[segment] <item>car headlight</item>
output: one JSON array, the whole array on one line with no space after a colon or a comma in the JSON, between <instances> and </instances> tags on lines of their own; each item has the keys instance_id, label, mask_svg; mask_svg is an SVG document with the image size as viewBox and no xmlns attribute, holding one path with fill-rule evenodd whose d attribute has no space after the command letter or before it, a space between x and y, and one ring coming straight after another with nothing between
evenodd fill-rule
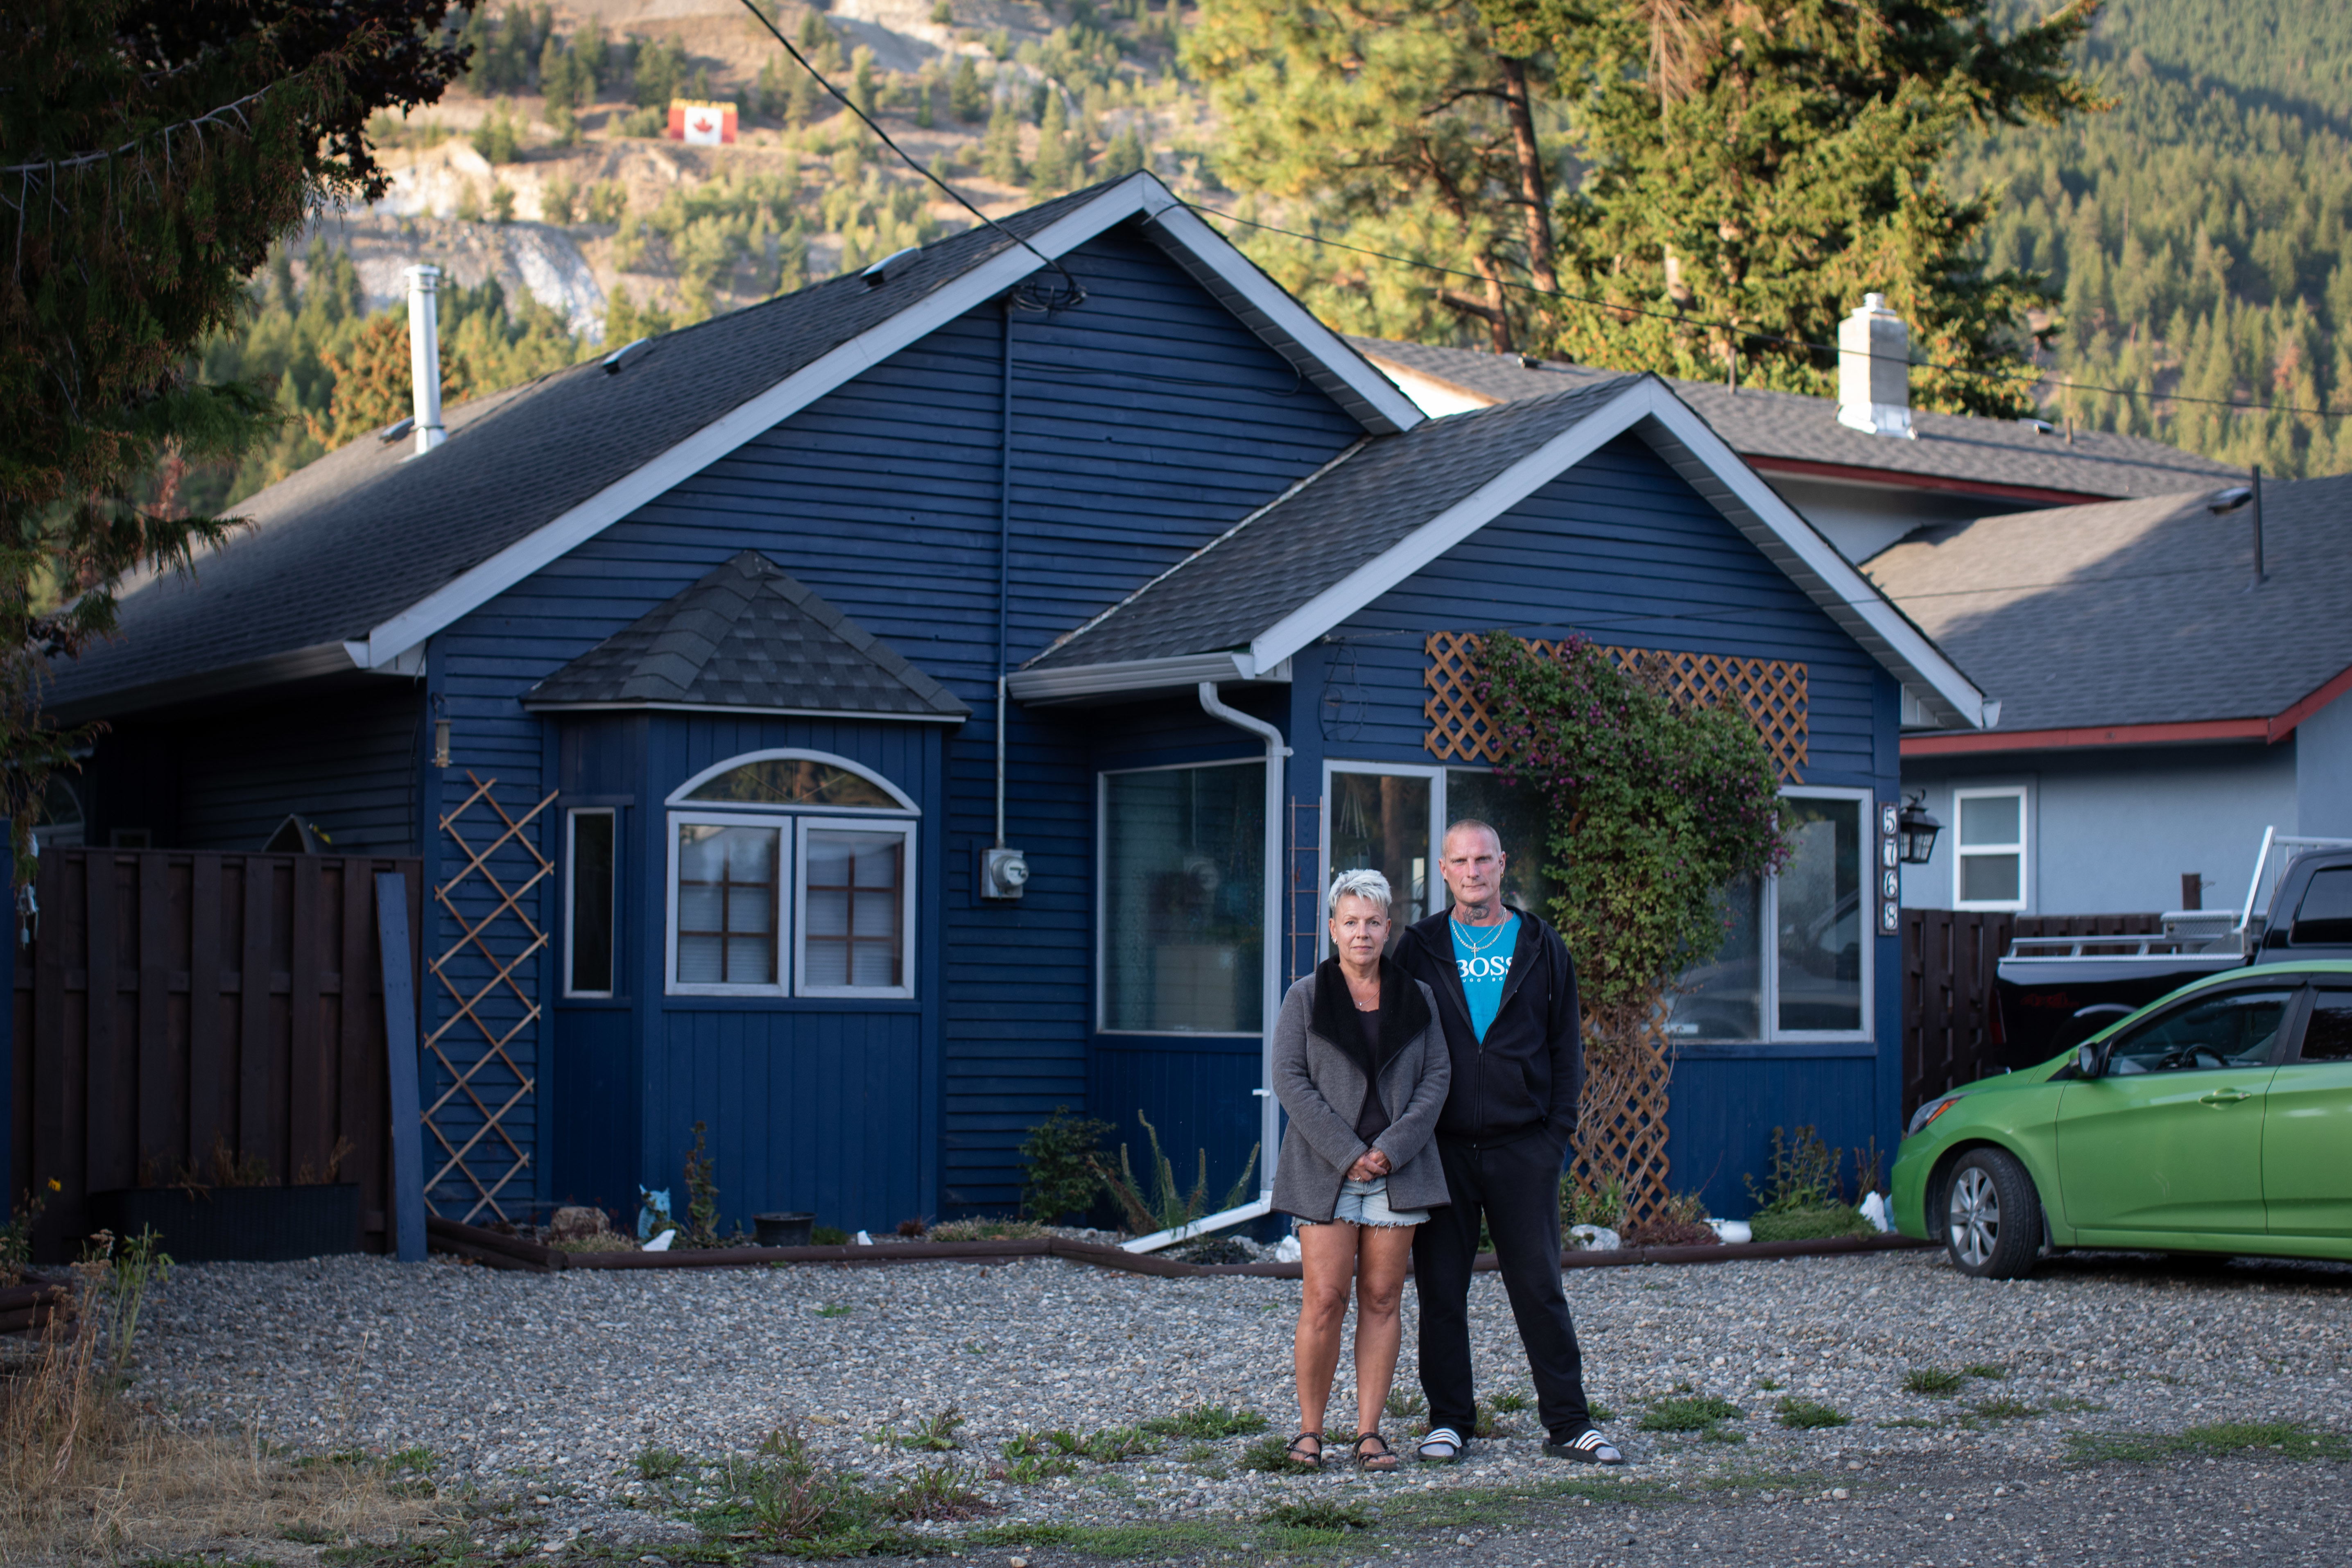
<instances>
[{"instance_id":1,"label":"car headlight","mask_svg":"<svg viewBox=\"0 0 2352 1568\"><path fill-rule=\"evenodd\" d=\"M1939 1097L1923 1104L1914 1113L1906 1130L1905 1137L1919 1134L1934 1121L1957 1103L1963 1096L1958 1093Z\"/></svg>"}]
</instances>

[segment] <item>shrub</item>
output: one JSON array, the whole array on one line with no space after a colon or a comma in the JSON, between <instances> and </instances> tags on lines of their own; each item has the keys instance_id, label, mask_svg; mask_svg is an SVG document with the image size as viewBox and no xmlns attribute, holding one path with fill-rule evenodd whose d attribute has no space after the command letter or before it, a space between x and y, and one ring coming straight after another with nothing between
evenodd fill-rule
<instances>
[{"instance_id":1,"label":"shrub","mask_svg":"<svg viewBox=\"0 0 2352 1568\"><path fill-rule=\"evenodd\" d=\"M1171 1163L1160 1147L1154 1127L1139 1109L1137 1118L1145 1130L1150 1149L1151 1191L1147 1197L1136 1184L1126 1145L1121 1145L1119 1169L1115 1175L1098 1157L1089 1157L1093 1170L1116 1198L1137 1233L1181 1229L1208 1214L1208 1176L1205 1147L1199 1151L1198 1179L1189 1193L1179 1186ZM1254 1143L1241 1174L1218 1207L1221 1211L1239 1205L1247 1191L1262 1148Z\"/></svg>"},{"instance_id":2,"label":"shrub","mask_svg":"<svg viewBox=\"0 0 2352 1568\"><path fill-rule=\"evenodd\" d=\"M1665 1432L1702 1432L1722 1421L1741 1418L1742 1411L1727 1400L1712 1394L1664 1399L1649 1407L1636 1426L1640 1430Z\"/></svg>"},{"instance_id":3,"label":"shrub","mask_svg":"<svg viewBox=\"0 0 2352 1568\"><path fill-rule=\"evenodd\" d=\"M1759 1242L1822 1239L1874 1235L1875 1229L1852 1205L1837 1204L1821 1207L1760 1212L1750 1217L1752 1237Z\"/></svg>"},{"instance_id":4,"label":"shrub","mask_svg":"<svg viewBox=\"0 0 2352 1568\"><path fill-rule=\"evenodd\" d=\"M1031 1131L1020 1148L1028 1171L1022 1195L1022 1212L1033 1220L1047 1224L1091 1206L1103 1184L1094 1162L1097 1151L1112 1131L1111 1124L1099 1119L1074 1117L1064 1104Z\"/></svg>"},{"instance_id":5,"label":"shrub","mask_svg":"<svg viewBox=\"0 0 2352 1568\"><path fill-rule=\"evenodd\" d=\"M1843 1426L1850 1424L1850 1418L1827 1405L1794 1396L1781 1398L1776 1408L1777 1418L1783 1427L1799 1430Z\"/></svg>"}]
</instances>

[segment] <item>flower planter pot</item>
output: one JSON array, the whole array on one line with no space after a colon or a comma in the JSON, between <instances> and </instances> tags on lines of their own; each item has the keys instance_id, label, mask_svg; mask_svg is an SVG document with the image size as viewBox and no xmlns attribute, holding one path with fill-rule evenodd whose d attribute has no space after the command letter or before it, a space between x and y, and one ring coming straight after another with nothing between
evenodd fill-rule
<instances>
[{"instance_id":1,"label":"flower planter pot","mask_svg":"<svg viewBox=\"0 0 2352 1568\"><path fill-rule=\"evenodd\" d=\"M811 1213L769 1213L755 1215L753 1218L758 1245L764 1247L801 1247L810 1245L814 1215Z\"/></svg>"},{"instance_id":2,"label":"flower planter pot","mask_svg":"<svg viewBox=\"0 0 2352 1568\"><path fill-rule=\"evenodd\" d=\"M296 1186L214 1187L193 1192L178 1188L124 1189L93 1194L89 1199L91 1226L126 1237L150 1226L160 1237L160 1248L178 1262L293 1260L360 1250L359 1186L355 1184Z\"/></svg>"}]
</instances>

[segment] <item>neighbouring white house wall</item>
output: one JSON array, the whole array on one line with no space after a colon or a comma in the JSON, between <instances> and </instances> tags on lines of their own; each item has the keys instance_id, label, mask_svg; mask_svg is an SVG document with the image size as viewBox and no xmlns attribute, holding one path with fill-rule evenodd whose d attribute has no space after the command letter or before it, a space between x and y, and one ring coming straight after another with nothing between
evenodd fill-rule
<instances>
[{"instance_id":1,"label":"neighbouring white house wall","mask_svg":"<svg viewBox=\"0 0 2352 1568\"><path fill-rule=\"evenodd\" d=\"M2352 695L2339 698L2300 726L2296 732L2298 831L2307 836L2352 837Z\"/></svg>"},{"instance_id":2,"label":"neighbouring white house wall","mask_svg":"<svg viewBox=\"0 0 2352 1568\"><path fill-rule=\"evenodd\" d=\"M1767 468L1759 476L1850 561L1863 563L1923 525L1965 522L1979 517L2022 510L2025 503L2010 504L1982 497L1948 494L1900 484L1874 484L1795 474Z\"/></svg>"},{"instance_id":3,"label":"neighbouring white house wall","mask_svg":"<svg viewBox=\"0 0 2352 1568\"><path fill-rule=\"evenodd\" d=\"M1924 790L1927 807L1947 824L1930 863L1902 869L1903 903L1908 907L1955 908L1955 790L2021 786L2025 789L2026 855L2023 914L2059 915L2162 911L2182 907L2182 875L2194 872L2203 878L2203 907L2232 906L2242 900L2266 826L2286 833L2315 831L2301 816L2299 795L2312 793L2298 778L2298 750L2309 743L2299 734L2274 744L2121 748L1969 757L1904 759L1902 775L1905 795ZM2339 767L2334 797L2341 803L2348 786ZM2352 751L2352 724L2336 745Z\"/></svg>"}]
</instances>

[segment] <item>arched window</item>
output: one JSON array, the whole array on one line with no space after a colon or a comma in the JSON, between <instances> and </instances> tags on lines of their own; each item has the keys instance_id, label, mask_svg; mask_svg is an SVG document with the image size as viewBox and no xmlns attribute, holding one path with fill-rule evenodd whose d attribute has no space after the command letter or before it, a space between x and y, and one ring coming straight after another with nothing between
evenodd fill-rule
<instances>
[{"instance_id":1,"label":"arched window","mask_svg":"<svg viewBox=\"0 0 2352 1568\"><path fill-rule=\"evenodd\" d=\"M667 986L671 994L900 999L913 995L916 805L896 784L849 759L814 751L779 750L738 755L696 774L668 797L669 901Z\"/></svg>"}]
</instances>

